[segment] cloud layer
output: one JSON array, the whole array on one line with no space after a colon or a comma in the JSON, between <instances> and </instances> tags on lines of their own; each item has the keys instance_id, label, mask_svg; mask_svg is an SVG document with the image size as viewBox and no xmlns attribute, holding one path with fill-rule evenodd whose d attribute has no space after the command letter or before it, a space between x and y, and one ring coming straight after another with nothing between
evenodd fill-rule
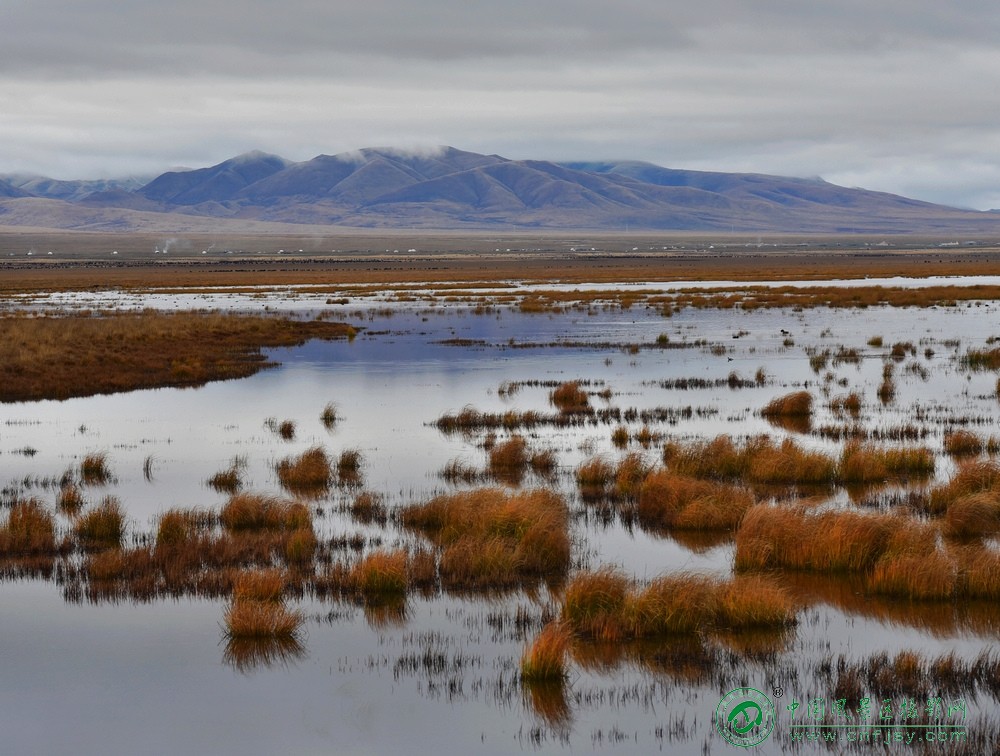
<instances>
[{"instance_id":1,"label":"cloud layer","mask_svg":"<svg viewBox=\"0 0 1000 756\"><path fill-rule=\"evenodd\" d=\"M793 2L789 0L706 0L692 5L652 0L483 3L454 0L344 2L244 0L238 3L80 0L12 0L0 13L0 172L33 171L62 178L158 172L173 165L203 166L255 147L297 159L369 146L446 144L518 158L647 160L674 167L824 176L828 180L981 209L1000 205L1000 5L975 0L946 5L919 0Z\"/></svg>"}]
</instances>

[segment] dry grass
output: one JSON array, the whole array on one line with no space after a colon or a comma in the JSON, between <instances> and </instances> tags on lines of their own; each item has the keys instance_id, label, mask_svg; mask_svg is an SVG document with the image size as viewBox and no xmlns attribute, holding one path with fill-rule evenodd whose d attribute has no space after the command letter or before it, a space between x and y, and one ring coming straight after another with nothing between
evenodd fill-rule
<instances>
[{"instance_id":1,"label":"dry grass","mask_svg":"<svg viewBox=\"0 0 1000 756\"><path fill-rule=\"evenodd\" d=\"M489 452L489 470L491 474L503 480L519 481L528 466L529 459L527 442L521 435L515 435L506 441L495 445Z\"/></svg>"},{"instance_id":2,"label":"dry grass","mask_svg":"<svg viewBox=\"0 0 1000 756\"><path fill-rule=\"evenodd\" d=\"M120 546L124 535L125 515L118 498L108 496L96 507L90 510L80 517L75 526L75 532L84 547L90 549L115 548Z\"/></svg>"},{"instance_id":3,"label":"dry grass","mask_svg":"<svg viewBox=\"0 0 1000 756\"><path fill-rule=\"evenodd\" d=\"M735 566L739 570L764 570L776 568L830 572L860 572L870 570L886 551L893 533L911 526L905 517L896 515L866 514L850 511L812 512L803 507L756 505L747 512L736 534Z\"/></svg>"},{"instance_id":4,"label":"dry grass","mask_svg":"<svg viewBox=\"0 0 1000 756\"><path fill-rule=\"evenodd\" d=\"M985 447L983 442L975 433L960 429L945 432L943 441L944 451L951 456L969 456L978 455L982 453Z\"/></svg>"},{"instance_id":5,"label":"dry grass","mask_svg":"<svg viewBox=\"0 0 1000 756\"><path fill-rule=\"evenodd\" d=\"M296 423L292 420L284 420L277 425L277 433L283 440L287 440L289 441L294 439L296 431Z\"/></svg>"},{"instance_id":6,"label":"dry grass","mask_svg":"<svg viewBox=\"0 0 1000 756\"><path fill-rule=\"evenodd\" d=\"M215 474L207 481L209 486L218 491L224 493L235 493L243 486L242 477L242 472L246 466L245 458L235 457L229 467Z\"/></svg>"},{"instance_id":7,"label":"dry grass","mask_svg":"<svg viewBox=\"0 0 1000 756\"><path fill-rule=\"evenodd\" d=\"M290 533L284 543L284 552L285 560L291 565L302 567L311 562L318 546L318 542L312 527L298 527Z\"/></svg>"},{"instance_id":8,"label":"dry grass","mask_svg":"<svg viewBox=\"0 0 1000 756\"><path fill-rule=\"evenodd\" d=\"M405 527L422 532L442 549L440 568L442 581L451 586L486 587L502 587L519 584L528 579L561 576L568 569L570 554L567 506L562 497L554 491L539 489L511 493L498 488L480 488L453 494L438 496L425 503L406 507L400 515Z\"/></svg>"},{"instance_id":9,"label":"dry grass","mask_svg":"<svg viewBox=\"0 0 1000 756\"><path fill-rule=\"evenodd\" d=\"M608 488L615 476L615 468L606 458L598 456L590 459L581 464L576 473L576 482L584 499L596 499L605 496Z\"/></svg>"},{"instance_id":10,"label":"dry grass","mask_svg":"<svg viewBox=\"0 0 1000 756\"><path fill-rule=\"evenodd\" d=\"M341 452L338 457L336 467L337 469L338 481L340 485L359 485L361 482L361 469L363 458L360 450L354 449L349 449ZM317 461L317 472L319 468L319 464Z\"/></svg>"},{"instance_id":11,"label":"dry grass","mask_svg":"<svg viewBox=\"0 0 1000 756\"><path fill-rule=\"evenodd\" d=\"M741 577L725 581L703 575L683 573L659 577L643 588L636 585L617 569L605 568L597 571L581 573L566 586L561 615L564 622L577 633L599 640L611 642L671 635L689 635L712 629L736 630L785 626L794 621L794 607L787 593L769 580L761 576Z\"/></svg>"},{"instance_id":12,"label":"dry grass","mask_svg":"<svg viewBox=\"0 0 1000 756\"><path fill-rule=\"evenodd\" d=\"M746 512L755 502L755 497L749 489L718 481L706 481L680 475L661 469L648 476L643 483L639 494L637 514L642 523L650 527L701 530L727 530L736 528Z\"/></svg>"},{"instance_id":13,"label":"dry grass","mask_svg":"<svg viewBox=\"0 0 1000 756\"><path fill-rule=\"evenodd\" d=\"M526 682L554 682L563 680L567 677L566 666L566 656L573 636L568 626L558 621L550 621L542 629L531 644L523 653L520 661L521 679Z\"/></svg>"},{"instance_id":14,"label":"dry grass","mask_svg":"<svg viewBox=\"0 0 1000 756\"><path fill-rule=\"evenodd\" d=\"M392 551L384 550L375 551L369 554L351 568L349 579L350 584L368 601L376 601L394 600L405 596L408 586L408 556L406 551L401 548Z\"/></svg>"},{"instance_id":15,"label":"dry grass","mask_svg":"<svg viewBox=\"0 0 1000 756\"><path fill-rule=\"evenodd\" d=\"M107 452L97 452L88 454L84 457L80 464L80 475L83 482L88 485L106 485L112 478L107 462Z\"/></svg>"},{"instance_id":16,"label":"dry grass","mask_svg":"<svg viewBox=\"0 0 1000 756\"><path fill-rule=\"evenodd\" d=\"M805 450L792 439L785 439L779 445L767 436L749 438L739 446L728 436L720 436L708 441L698 441L685 444L676 441L665 444L663 456L667 469L678 474L701 478L725 480L739 480L756 484L813 485L834 483L837 479L836 460L821 452Z\"/></svg>"},{"instance_id":17,"label":"dry grass","mask_svg":"<svg viewBox=\"0 0 1000 756\"><path fill-rule=\"evenodd\" d=\"M17 502L12 506L6 524L0 528L0 554L7 556L15 556L39 554L54 554L57 549L55 538L55 518L38 499L28 499Z\"/></svg>"},{"instance_id":18,"label":"dry grass","mask_svg":"<svg viewBox=\"0 0 1000 756\"><path fill-rule=\"evenodd\" d=\"M196 509L168 509L158 517L156 540L156 546L158 550L180 547L188 543L200 533L208 531L217 524L218 518L214 513Z\"/></svg>"},{"instance_id":19,"label":"dry grass","mask_svg":"<svg viewBox=\"0 0 1000 756\"><path fill-rule=\"evenodd\" d=\"M85 499L79 487L71 482L61 487L57 497L56 504L58 509L62 512L70 516L74 516L80 512L86 504Z\"/></svg>"},{"instance_id":20,"label":"dry grass","mask_svg":"<svg viewBox=\"0 0 1000 756\"><path fill-rule=\"evenodd\" d=\"M959 574L956 561L941 550L932 548L929 553L915 554L902 553L889 555L879 560L874 569L868 583L869 590L875 593L900 597L915 600L942 600L954 598L957 587Z\"/></svg>"},{"instance_id":21,"label":"dry grass","mask_svg":"<svg viewBox=\"0 0 1000 756\"><path fill-rule=\"evenodd\" d=\"M312 527L311 515L307 507L301 503L264 495L251 493L240 493L231 497L221 511L220 522L226 529L235 532L272 531L291 531Z\"/></svg>"},{"instance_id":22,"label":"dry grass","mask_svg":"<svg viewBox=\"0 0 1000 756\"><path fill-rule=\"evenodd\" d=\"M271 601L240 600L231 602L224 615L226 635L231 638L290 638L295 637L305 617L299 612L289 610L284 604Z\"/></svg>"},{"instance_id":23,"label":"dry grass","mask_svg":"<svg viewBox=\"0 0 1000 756\"><path fill-rule=\"evenodd\" d=\"M840 458L838 477L844 483L868 483L903 478L926 478L934 473L934 455L929 449L920 447L884 448L852 441L846 444Z\"/></svg>"},{"instance_id":24,"label":"dry grass","mask_svg":"<svg viewBox=\"0 0 1000 756\"><path fill-rule=\"evenodd\" d=\"M349 507L350 515L360 522L368 524L373 523L383 525L388 521L388 513L385 503L385 497L380 494L368 491L362 491L355 496Z\"/></svg>"},{"instance_id":25,"label":"dry grass","mask_svg":"<svg viewBox=\"0 0 1000 756\"><path fill-rule=\"evenodd\" d=\"M287 576L284 571L276 569L260 569L241 572L234 581L232 596L235 602L249 601L266 602L274 603L281 602L286 586Z\"/></svg>"},{"instance_id":26,"label":"dry grass","mask_svg":"<svg viewBox=\"0 0 1000 756\"><path fill-rule=\"evenodd\" d=\"M766 418L777 417L800 417L812 415L812 397L808 391L800 391L772 399L761 411L761 415Z\"/></svg>"},{"instance_id":27,"label":"dry grass","mask_svg":"<svg viewBox=\"0 0 1000 756\"><path fill-rule=\"evenodd\" d=\"M948 483L934 488L930 492L928 505L931 512L939 514L944 512L958 500L971 495L985 493L1000 497L1000 465L995 461L968 461L960 463L955 473Z\"/></svg>"},{"instance_id":28,"label":"dry grass","mask_svg":"<svg viewBox=\"0 0 1000 756\"><path fill-rule=\"evenodd\" d=\"M345 324L228 314L183 312L169 313L145 311L137 313L114 313L97 316L67 314L56 317L7 316L0 319L0 402L55 399L166 386L197 386L211 380L245 377L271 365L259 350L264 347L293 346L312 338L334 339L353 336L354 330Z\"/></svg>"},{"instance_id":29,"label":"dry grass","mask_svg":"<svg viewBox=\"0 0 1000 756\"><path fill-rule=\"evenodd\" d=\"M1000 491L992 490L964 495L950 503L943 518L943 531L948 536L962 539L975 538L1000 533Z\"/></svg>"},{"instance_id":30,"label":"dry grass","mask_svg":"<svg viewBox=\"0 0 1000 756\"><path fill-rule=\"evenodd\" d=\"M332 430L335 426L338 420L337 409L337 405L330 401L324 408L320 416L320 420L326 430Z\"/></svg>"},{"instance_id":31,"label":"dry grass","mask_svg":"<svg viewBox=\"0 0 1000 756\"><path fill-rule=\"evenodd\" d=\"M830 409L836 414L848 413L854 419L859 419L862 406L862 400L860 394L853 392L849 394L835 399L830 402Z\"/></svg>"},{"instance_id":32,"label":"dry grass","mask_svg":"<svg viewBox=\"0 0 1000 756\"><path fill-rule=\"evenodd\" d=\"M276 464L276 470L280 484L287 490L293 493L314 495L322 492L330 487L332 479L332 468L330 459L322 447L316 446L308 449L297 457L285 458Z\"/></svg>"},{"instance_id":33,"label":"dry grass","mask_svg":"<svg viewBox=\"0 0 1000 756\"><path fill-rule=\"evenodd\" d=\"M591 410L588 394L581 386L580 381L572 381L561 384L550 393L550 401L562 414L577 414L586 413Z\"/></svg>"}]
</instances>

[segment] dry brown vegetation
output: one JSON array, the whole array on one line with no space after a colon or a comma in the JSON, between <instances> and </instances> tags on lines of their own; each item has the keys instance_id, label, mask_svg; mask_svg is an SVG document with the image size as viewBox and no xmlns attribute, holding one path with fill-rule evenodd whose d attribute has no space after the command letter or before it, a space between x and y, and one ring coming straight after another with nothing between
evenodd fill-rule
<instances>
[{"instance_id":1,"label":"dry brown vegetation","mask_svg":"<svg viewBox=\"0 0 1000 756\"><path fill-rule=\"evenodd\" d=\"M106 485L111 479L111 474L107 462L107 452L96 452L85 455L80 464L80 475L82 482L88 485Z\"/></svg>"},{"instance_id":2,"label":"dry brown vegetation","mask_svg":"<svg viewBox=\"0 0 1000 756\"><path fill-rule=\"evenodd\" d=\"M162 313L147 311L136 313L110 313L99 315L66 314L57 317L13 315L0 317L0 402L66 398L167 386L198 386L212 380L244 377L275 364L264 359L260 348L297 345L313 338L330 339L352 337L355 331L345 324L319 321L297 321L283 318L204 313Z\"/></svg>"},{"instance_id":3,"label":"dry brown vegetation","mask_svg":"<svg viewBox=\"0 0 1000 756\"><path fill-rule=\"evenodd\" d=\"M757 501L749 489L723 482L702 480L675 474L662 468L648 476L642 484L639 496L637 512L640 522L649 527L671 529L716 530L727 530L736 528L746 511Z\"/></svg>"},{"instance_id":4,"label":"dry brown vegetation","mask_svg":"<svg viewBox=\"0 0 1000 756\"><path fill-rule=\"evenodd\" d=\"M236 532L245 531L291 531L312 527L312 519L308 508L302 503L254 493L238 493L230 498L223 508L219 518L222 525L228 530Z\"/></svg>"},{"instance_id":5,"label":"dry brown vegetation","mask_svg":"<svg viewBox=\"0 0 1000 756\"><path fill-rule=\"evenodd\" d=\"M436 497L425 503L408 506L401 512L401 520L406 527L423 533L441 548L440 571L442 583L452 587L474 587L497 588L517 585L537 578L556 578L564 574L569 565L570 549L567 506L562 497L553 491L540 489L510 493L498 488L481 488Z\"/></svg>"},{"instance_id":6,"label":"dry brown vegetation","mask_svg":"<svg viewBox=\"0 0 1000 756\"><path fill-rule=\"evenodd\" d=\"M118 499L114 497L108 496L103 499L101 503L81 516L75 525L75 533L85 547L94 549L119 547L124 535L124 526L125 518L124 511Z\"/></svg>"},{"instance_id":7,"label":"dry brown vegetation","mask_svg":"<svg viewBox=\"0 0 1000 756\"><path fill-rule=\"evenodd\" d=\"M19 556L41 554L53 554L57 550L55 534L55 519L38 499L29 499L16 502L9 512L6 524L0 526L0 556Z\"/></svg>"},{"instance_id":8,"label":"dry brown vegetation","mask_svg":"<svg viewBox=\"0 0 1000 756\"><path fill-rule=\"evenodd\" d=\"M565 588L561 613L562 620L578 634L603 641L617 641L677 634L692 634L711 629L742 629L786 626L794 620L794 611L790 598L779 586L760 576L740 577L725 581L701 575L684 573L659 577L644 587L637 585L616 568L580 573Z\"/></svg>"},{"instance_id":9,"label":"dry brown vegetation","mask_svg":"<svg viewBox=\"0 0 1000 756\"><path fill-rule=\"evenodd\" d=\"M812 409L812 395L807 391L800 391L772 399L761 411L761 415L766 418L777 417L802 417L811 415Z\"/></svg>"},{"instance_id":10,"label":"dry brown vegetation","mask_svg":"<svg viewBox=\"0 0 1000 756\"><path fill-rule=\"evenodd\" d=\"M562 384L551 392L549 397L552 404L564 414L578 414L590 411L589 397L586 390L582 388L579 381L571 381Z\"/></svg>"},{"instance_id":11,"label":"dry brown vegetation","mask_svg":"<svg viewBox=\"0 0 1000 756\"><path fill-rule=\"evenodd\" d=\"M521 678L526 682L551 682L564 680L566 676L566 657L572 638L572 633L568 626L558 621L550 621L541 630L529 647L525 649L520 662Z\"/></svg>"},{"instance_id":12,"label":"dry brown vegetation","mask_svg":"<svg viewBox=\"0 0 1000 756\"><path fill-rule=\"evenodd\" d=\"M243 486L242 477L242 471L245 467L246 463L244 459L237 457L232 462L229 467L213 475L208 481L208 485L217 491L231 494L236 492Z\"/></svg>"},{"instance_id":13,"label":"dry brown vegetation","mask_svg":"<svg viewBox=\"0 0 1000 756\"><path fill-rule=\"evenodd\" d=\"M305 451L297 457L286 458L277 463L276 470L280 484L290 492L298 494L314 494L321 493L331 486L332 478L332 467L330 459L322 447L316 446Z\"/></svg>"}]
</instances>

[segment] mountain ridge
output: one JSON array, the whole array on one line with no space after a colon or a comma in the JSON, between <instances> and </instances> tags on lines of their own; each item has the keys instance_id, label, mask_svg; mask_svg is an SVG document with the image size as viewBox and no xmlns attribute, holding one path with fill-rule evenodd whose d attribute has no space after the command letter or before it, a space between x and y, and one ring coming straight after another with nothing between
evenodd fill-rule
<instances>
[{"instance_id":1,"label":"mountain ridge","mask_svg":"<svg viewBox=\"0 0 1000 756\"><path fill-rule=\"evenodd\" d=\"M477 229L545 229L727 231L846 233L857 232L901 233L1000 232L1000 218L994 213L953 208L882 192L841 187L818 178L799 178L757 173L728 173L667 168L642 161L576 161L514 160L447 147L417 152L382 146L295 162L261 151L250 151L205 168L167 171L140 186L124 180L61 182L41 177L16 182L0 174L0 225L9 223L2 203L33 198L66 203L74 208L113 209L222 219L368 228ZM45 206L54 227L73 227L71 210L51 203Z\"/></svg>"}]
</instances>

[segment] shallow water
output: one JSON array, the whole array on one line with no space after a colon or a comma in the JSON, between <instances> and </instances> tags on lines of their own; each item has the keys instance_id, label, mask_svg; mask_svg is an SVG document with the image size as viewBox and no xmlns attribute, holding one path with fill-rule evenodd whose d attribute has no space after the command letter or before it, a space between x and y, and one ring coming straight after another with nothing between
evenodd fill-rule
<instances>
[{"instance_id":1,"label":"shallow water","mask_svg":"<svg viewBox=\"0 0 1000 756\"><path fill-rule=\"evenodd\" d=\"M452 489L437 473L456 456L483 468L482 436L443 435L432 425L439 416L470 405L481 411L550 410L546 386L527 386L502 397L503 382L589 380L589 391L612 390L609 400L593 398L594 407L694 409L693 416L649 425L652 431L679 438L792 433L774 428L756 413L773 397L806 387L818 401L813 427L835 422L824 398L858 390L864 397L863 425L870 428L900 426L922 414L931 434L922 442L940 452L943 430L964 424L982 436L995 435L999 411L994 373L968 373L956 358L997 333L998 304L936 309L682 311L667 320L647 312L524 314L506 310L478 316L455 309L431 314L403 305L363 322L367 330L352 342L313 343L271 353L283 366L246 379L185 390L168 389L0 407L0 482L7 498L26 493L53 502L56 490L45 484L92 451L107 451L114 481L85 491L89 502L111 493L122 498L134 533L149 532L158 514L171 506L219 508L227 498L204 483L237 456L245 458L249 490L279 493L274 463L319 443L334 455L349 447L362 451L365 490L383 493L393 509ZM297 603L310 616L302 650L283 660L245 665L234 662L221 633L222 600L182 599L132 605L68 601L57 583L33 578L0 582L0 653L4 660L0 720L14 753L50 753L71 747L82 753L315 753L578 751L724 753L730 748L712 728L712 714L726 684L823 696L811 672L823 658L844 654L853 659L913 648L931 657L953 651L966 660L995 645L1000 619L991 607L914 606L842 596L828 587L806 586L797 626L770 643L771 655L721 663L707 677L691 679L639 655L602 664L577 660L562 702L535 702L517 681L517 664L528 635L496 630L496 619L520 607L537 619L551 599L547 591L494 598L410 597L403 617L380 617L348 603L304 599ZM733 550L730 537L708 541L650 533L614 518L605 521L577 498L572 471L592 454L622 455L610 445L614 423L528 430L531 448L556 450L559 488L573 500L574 563L591 567L614 563L641 580L681 569L729 575ZM323 538L358 532L394 543L402 533L358 525L337 508L355 493L345 488L313 503L323 510L316 527ZM918 353L896 364L897 398L885 408L875 398L888 348L896 341L913 341ZM749 381L761 367L768 377L762 386L662 389L660 382L684 377L723 381L734 371ZM841 346L860 349L862 362L811 370L805 347L836 350ZM285 442L265 426L267 418L296 421L296 439ZM762 753L792 748L780 709L779 728ZM320 411L332 400L341 419L330 432L320 422ZM837 444L812 434L792 434L805 445L835 450ZM996 702L986 696L969 709L995 720ZM935 477L945 480L953 463L940 454ZM668 336L675 348L654 347L661 332ZM845 505L844 492L830 492L831 505ZM874 334L883 336L884 348L865 345ZM726 651L725 641L709 639L709 648ZM796 345L782 346L787 330Z\"/></svg>"}]
</instances>

